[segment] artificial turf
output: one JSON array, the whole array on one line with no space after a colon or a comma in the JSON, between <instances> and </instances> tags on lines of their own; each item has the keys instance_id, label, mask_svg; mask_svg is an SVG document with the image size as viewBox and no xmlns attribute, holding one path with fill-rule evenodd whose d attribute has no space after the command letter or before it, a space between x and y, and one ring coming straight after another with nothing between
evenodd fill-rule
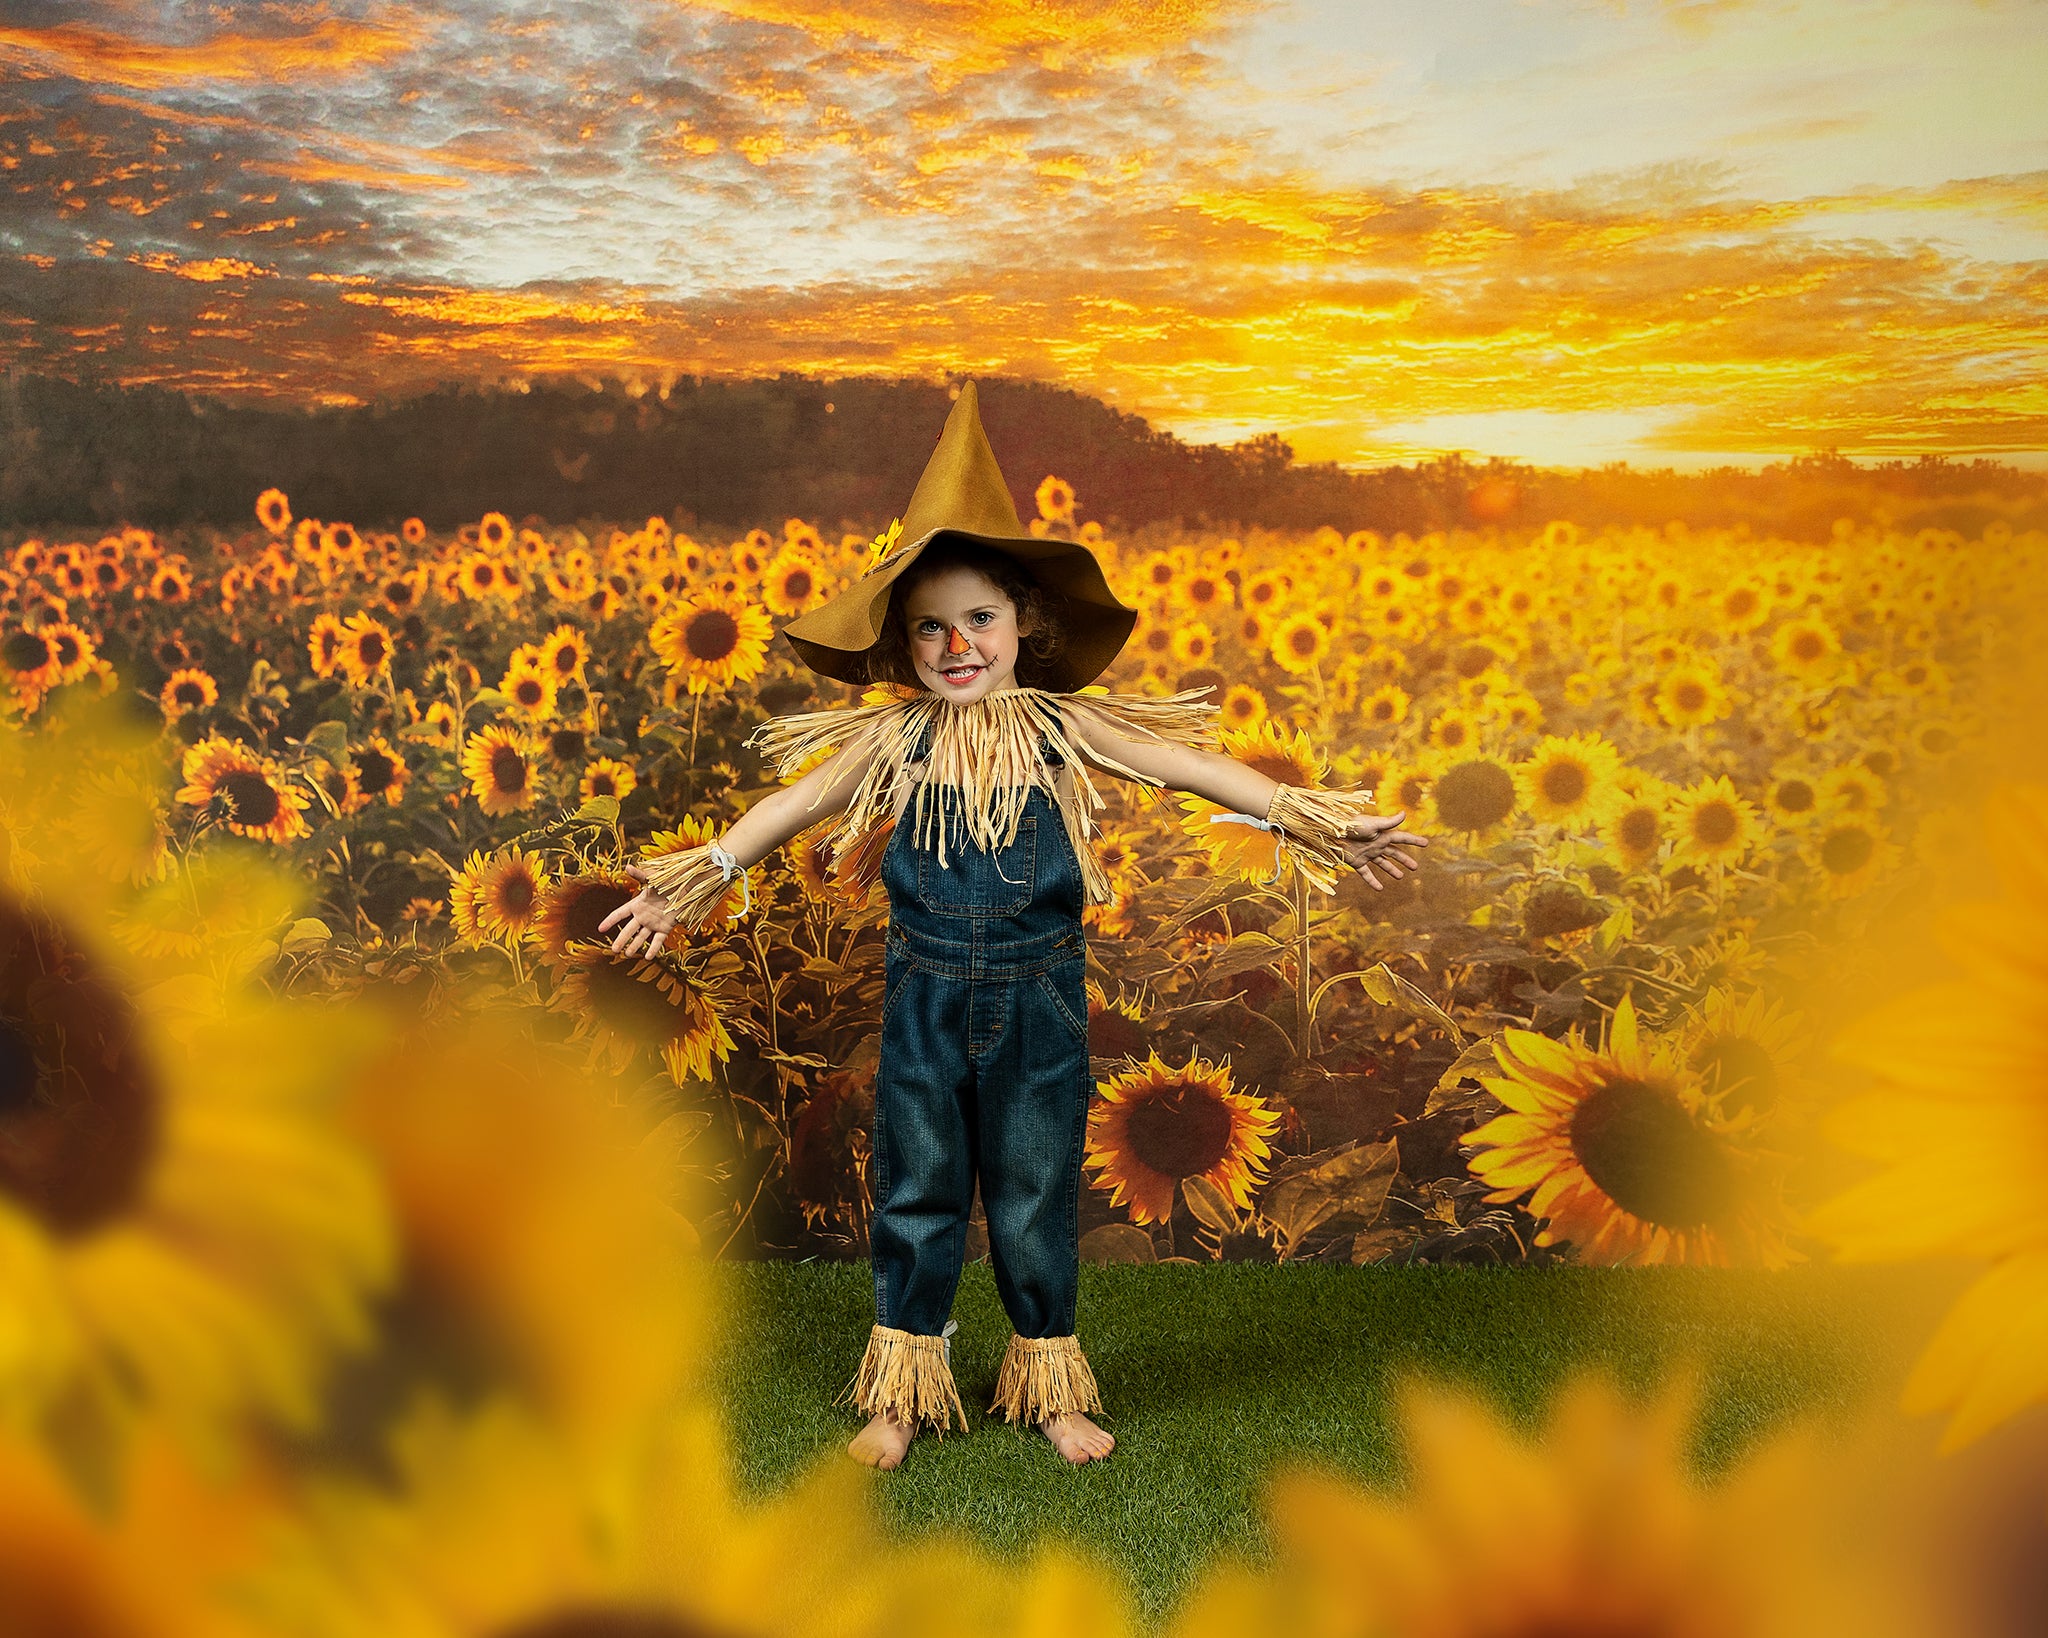
<instances>
[{"instance_id":1,"label":"artificial turf","mask_svg":"<svg viewBox=\"0 0 2048 1638\"><path fill-rule=\"evenodd\" d=\"M1102 1388L1118 1447L1108 1460L1070 1469L1044 1438L983 1415L1009 1330L986 1263L969 1265L954 1309L953 1367L975 1431L916 1441L904 1466L876 1487L899 1531L962 1530L1001 1553L1022 1555L1054 1536L1122 1573L1148 1617L1166 1612L1204 1561L1220 1551L1256 1560L1263 1554L1262 1483L1278 1462L1307 1459L1384 1485L1399 1473L1391 1388L1405 1375L1423 1375L1476 1388L1522 1426L1539 1426L1552 1389L1583 1367L1604 1370L1628 1392L1647 1392L1676 1370L1695 1374L1702 1390L1694 1459L1703 1479L1723 1470L1760 1434L1802 1414L1838 1415L1895 1390L1948 1295L1940 1282L1864 1270L1804 1268L1781 1272L1222 1264L1084 1267L1078 1329ZM831 1403L852 1374L873 1317L873 1280L866 1263L730 1264L722 1371L743 1488L768 1491L849 1438L860 1419Z\"/></svg>"}]
</instances>

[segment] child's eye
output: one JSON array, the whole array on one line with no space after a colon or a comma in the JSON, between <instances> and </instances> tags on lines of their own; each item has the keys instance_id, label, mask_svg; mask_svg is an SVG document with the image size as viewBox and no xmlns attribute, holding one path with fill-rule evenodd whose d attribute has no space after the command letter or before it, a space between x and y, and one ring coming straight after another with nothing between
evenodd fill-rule
<instances>
[{"instance_id":1,"label":"child's eye","mask_svg":"<svg viewBox=\"0 0 2048 1638\"><path fill-rule=\"evenodd\" d=\"M920 635L925 636L936 635L940 628L937 621L927 619L918 623L918 631Z\"/></svg>"},{"instance_id":2,"label":"child's eye","mask_svg":"<svg viewBox=\"0 0 2048 1638\"><path fill-rule=\"evenodd\" d=\"M994 619L993 611L982 610L974 613L970 618L978 625L985 625Z\"/></svg>"}]
</instances>

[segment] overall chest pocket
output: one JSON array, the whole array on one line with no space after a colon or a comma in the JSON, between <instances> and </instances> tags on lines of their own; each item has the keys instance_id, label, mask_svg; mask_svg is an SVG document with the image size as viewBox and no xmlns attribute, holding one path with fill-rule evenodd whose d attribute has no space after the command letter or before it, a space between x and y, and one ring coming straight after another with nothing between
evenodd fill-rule
<instances>
[{"instance_id":1,"label":"overall chest pocket","mask_svg":"<svg viewBox=\"0 0 2048 1638\"><path fill-rule=\"evenodd\" d=\"M962 850L949 847L947 867L941 867L933 850L920 849L918 853L918 898L928 910L948 914L1011 915L1024 910L1033 898L1037 866L1037 819L1026 814L1013 841L991 854L970 846Z\"/></svg>"}]
</instances>

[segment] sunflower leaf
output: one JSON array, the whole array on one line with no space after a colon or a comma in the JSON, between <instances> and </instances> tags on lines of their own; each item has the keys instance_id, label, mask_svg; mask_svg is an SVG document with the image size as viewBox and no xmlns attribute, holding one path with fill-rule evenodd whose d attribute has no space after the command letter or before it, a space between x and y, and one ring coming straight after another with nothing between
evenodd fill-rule
<instances>
[{"instance_id":1,"label":"sunflower leaf","mask_svg":"<svg viewBox=\"0 0 2048 1638\"><path fill-rule=\"evenodd\" d=\"M619 798L611 795L595 795L585 800L576 811L574 818L579 821L608 825L616 823L619 811Z\"/></svg>"},{"instance_id":2,"label":"sunflower leaf","mask_svg":"<svg viewBox=\"0 0 2048 1638\"><path fill-rule=\"evenodd\" d=\"M1126 1263L1151 1263L1159 1260L1151 1238L1143 1229L1127 1223L1112 1223L1098 1227L1082 1237L1079 1243L1080 1261L1093 1264Z\"/></svg>"},{"instance_id":3,"label":"sunflower leaf","mask_svg":"<svg viewBox=\"0 0 2048 1638\"><path fill-rule=\"evenodd\" d=\"M307 733L302 743L306 749L314 752L336 767L342 766L347 756L347 726L343 721L324 721Z\"/></svg>"},{"instance_id":4,"label":"sunflower leaf","mask_svg":"<svg viewBox=\"0 0 2048 1638\"><path fill-rule=\"evenodd\" d=\"M1375 1002L1407 1012L1412 1016L1436 1023L1450 1034L1456 1044L1463 1048L1467 1039L1462 1027L1430 997L1408 980L1393 971L1383 961L1361 975L1366 990Z\"/></svg>"},{"instance_id":5,"label":"sunflower leaf","mask_svg":"<svg viewBox=\"0 0 2048 1638\"><path fill-rule=\"evenodd\" d=\"M1199 1221L1219 1234L1230 1233L1239 1227L1239 1214L1223 1191L1205 1177L1189 1176L1182 1181L1183 1193L1190 1211Z\"/></svg>"},{"instance_id":6,"label":"sunflower leaf","mask_svg":"<svg viewBox=\"0 0 2048 1638\"><path fill-rule=\"evenodd\" d=\"M1428 1096L1423 1111L1425 1117L1450 1109L1467 1109L1475 1106L1475 1094L1458 1090L1462 1081L1497 1067L1493 1036L1489 1035L1466 1046L1442 1074ZM1477 1094L1485 1098L1491 1094Z\"/></svg>"},{"instance_id":7,"label":"sunflower leaf","mask_svg":"<svg viewBox=\"0 0 2048 1638\"><path fill-rule=\"evenodd\" d=\"M1307 1166L1286 1172L1266 1187L1259 1201L1259 1214L1280 1231L1283 1243L1280 1255L1283 1260L1293 1255L1310 1231L1327 1219L1340 1213L1358 1217L1368 1228L1376 1221L1399 1170L1398 1141L1390 1138L1379 1144L1358 1143L1310 1158Z\"/></svg>"}]
</instances>

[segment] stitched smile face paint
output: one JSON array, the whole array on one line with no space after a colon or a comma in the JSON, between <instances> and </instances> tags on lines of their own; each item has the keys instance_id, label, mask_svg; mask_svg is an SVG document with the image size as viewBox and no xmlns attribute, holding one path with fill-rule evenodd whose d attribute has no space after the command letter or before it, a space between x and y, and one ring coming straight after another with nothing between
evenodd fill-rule
<instances>
[{"instance_id":1,"label":"stitched smile face paint","mask_svg":"<svg viewBox=\"0 0 2048 1638\"><path fill-rule=\"evenodd\" d=\"M1015 686L1015 668L1022 636L1014 603L997 585L975 569L957 565L920 582L911 593L904 611L909 651L919 679L928 689L957 704Z\"/></svg>"}]
</instances>

